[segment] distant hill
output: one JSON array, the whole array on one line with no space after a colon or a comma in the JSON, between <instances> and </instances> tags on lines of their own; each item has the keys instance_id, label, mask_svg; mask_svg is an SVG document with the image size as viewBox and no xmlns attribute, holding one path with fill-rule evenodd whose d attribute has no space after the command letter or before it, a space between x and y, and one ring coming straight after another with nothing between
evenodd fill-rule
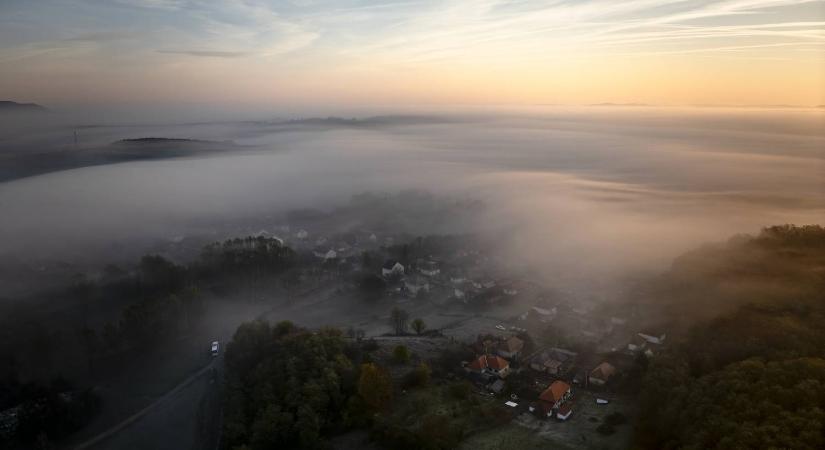
<instances>
[{"instance_id":1,"label":"distant hill","mask_svg":"<svg viewBox=\"0 0 825 450\"><path fill-rule=\"evenodd\" d=\"M185 157L228 151L240 147L232 141L222 142L179 138L144 137L120 140L104 146L84 148L55 148L30 152L19 152L7 154L0 154L0 182L46 173L83 167L144 160L154 160Z\"/></svg>"},{"instance_id":2,"label":"distant hill","mask_svg":"<svg viewBox=\"0 0 825 450\"><path fill-rule=\"evenodd\" d=\"M48 110L44 107L34 103L20 103L12 101L0 101L0 112L44 112Z\"/></svg>"},{"instance_id":3,"label":"distant hill","mask_svg":"<svg viewBox=\"0 0 825 450\"><path fill-rule=\"evenodd\" d=\"M400 125L415 125L444 123L449 120L440 117L420 115L386 115L384 116L376 116L364 118L353 118L331 117L321 118L315 117L307 118L293 119L277 123L275 125L294 125L313 126L336 127L374 127Z\"/></svg>"},{"instance_id":4,"label":"distant hill","mask_svg":"<svg viewBox=\"0 0 825 450\"><path fill-rule=\"evenodd\" d=\"M777 226L764 229L758 236L737 236L724 243L709 244L684 254L675 259L670 270L638 287L632 296L632 303L638 303L649 317L665 317L675 328L684 329L697 322L707 321L731 312L747 304L772 304L790 299L799 302L818 295L825 279L825 230L818 226Z\"/></svg>"},{"instance_id":5,"label":"distant hill","mask_svg":"<svg viewBox=\"0 0 825 450\"><path fill-rule=\"evenodd\" d=\"M607 102L603 103L598 103L588 105L590 106L632 106L636 107L651 106L651 105L644 103L616 103Z\"/></svg>"},{"instance_id":6,"label":"distant hill","mask_svg":"<svg viewBox=\"0 0 825 450\"><path fill-rule=\"evenodd\" d=\"M141 138L131 138L118 140L113 144L166 144L181 143L204 144L210 143L214 144L219 142L185 138L174 138L152 137L143 137Z\"/></svg>"}]
</instances>

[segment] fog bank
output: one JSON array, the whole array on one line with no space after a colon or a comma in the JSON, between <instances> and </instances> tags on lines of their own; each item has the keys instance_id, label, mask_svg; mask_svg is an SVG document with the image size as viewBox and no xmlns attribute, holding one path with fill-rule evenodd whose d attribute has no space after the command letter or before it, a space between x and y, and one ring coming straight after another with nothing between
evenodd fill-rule
<instances>
[{"instance_id":1,"label":"fog bank","mask_svg":"<svg viewBox=\"0 0 825 450\"><path fill-rule=\"evenodd\" d=\"M143 242L208 231L224 221L247 220L250 228L272 229L284 220L278 214L293 208L328 209L347 202L352 194L417 189L448 197L482 200L486 207L472 230L464 223L454 232L479 232L498 243L508 257L529 263L545 274L612 274L661 268L677 254L700 243L773 224L821 222L825 215L824 112L813 110L703 109L590 107L441 111L420 115L354 121L326 120L286 122L282 119L166 125L103 125L81 129L82 145L106 145L118 139L152 136L232 141L240 147L209 155L84 167L0 183L0 254L24 258L73 259L108 251L129 242ZM36 123L26 131L4 138L1 151L37 151L64 137L72 125L54 125L48 139L37 133Z\"/></svg>"}]
</instances>

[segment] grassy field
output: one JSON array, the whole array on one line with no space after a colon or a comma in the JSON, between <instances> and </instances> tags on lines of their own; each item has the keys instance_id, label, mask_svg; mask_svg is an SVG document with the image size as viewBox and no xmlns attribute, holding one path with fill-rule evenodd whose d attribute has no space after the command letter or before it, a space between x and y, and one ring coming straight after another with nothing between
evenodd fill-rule
<instances>
[{"instance_id":1,"label":"grassy field","mask_svg":"<svg viewBox=\"0 0 825 450\"><path fill-rule=\"evenodd\" d=\"M509 424L499 427L473 434L462 442L459 449L464 450L513 450L546 449L551 448L555 450L572 450L577 447L571 446L567 446L558 442L552 442L540 436L534 431L525 428L515 424Z\"/></svg>"}]
</instances>

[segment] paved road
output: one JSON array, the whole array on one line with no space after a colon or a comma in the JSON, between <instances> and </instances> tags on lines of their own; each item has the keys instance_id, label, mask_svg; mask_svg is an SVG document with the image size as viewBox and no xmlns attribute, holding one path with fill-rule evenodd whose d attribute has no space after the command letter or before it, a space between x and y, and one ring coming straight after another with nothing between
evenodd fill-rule
<instances>
[{"instance_id":1,"label":"paved road","mask_svg":"<svg viewBox=\"0 0 825 450\"><path fill-rule=\"evenodd\" d=\"M74 450L213 450L218 449L221 436L222 420L223 354L199 370L148 406L103 432L73 447ZM302 304L280 304L256 313L250 318L248 310L235 317L222 316L210 327L213 338L221 339L223 351L239 323L254 318L262 319L272 315L303 308ZM294 296L293 302L309 299L330 288L324 284L307 290Z\"/></svg>"},{"instance_id":2,"label":"paved road","mask_svg":"<svg viewBox=\"0 0 825 450\"><path fill-rule=\"evenodd\" d=\"M75 450L161 450L216 449L220 435L220 402L223 366L222 357L219 357L181 383L169 392L139 412L103 433L75 447Z\"/></svg>"}]
</instances>

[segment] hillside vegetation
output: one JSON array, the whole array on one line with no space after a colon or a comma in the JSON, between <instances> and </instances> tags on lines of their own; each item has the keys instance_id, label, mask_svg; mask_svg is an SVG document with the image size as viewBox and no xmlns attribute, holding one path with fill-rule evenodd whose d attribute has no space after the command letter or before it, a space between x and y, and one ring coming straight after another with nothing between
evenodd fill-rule
<instances>
[{"instance_id":1,"label":"hillside vegetation","mask_svg":"<svg viewBox=\"0 0 825 450\"><path fill-rule=\"evenodd\" d=\"M698 322L664 354L653 360L645 378L641 401L641 413L636 436L636 447L647 449L683 448L688 449L761 449L765 448L808 449L825 448L825 267L825 229L819 226L781 226L766 229L757 237L738 237L721 246L697 250L677 260L672 270L656 282L650 291L669 295L660 297L662 312L683 322L690 319Z\"/></svg>"}]
</instances>

